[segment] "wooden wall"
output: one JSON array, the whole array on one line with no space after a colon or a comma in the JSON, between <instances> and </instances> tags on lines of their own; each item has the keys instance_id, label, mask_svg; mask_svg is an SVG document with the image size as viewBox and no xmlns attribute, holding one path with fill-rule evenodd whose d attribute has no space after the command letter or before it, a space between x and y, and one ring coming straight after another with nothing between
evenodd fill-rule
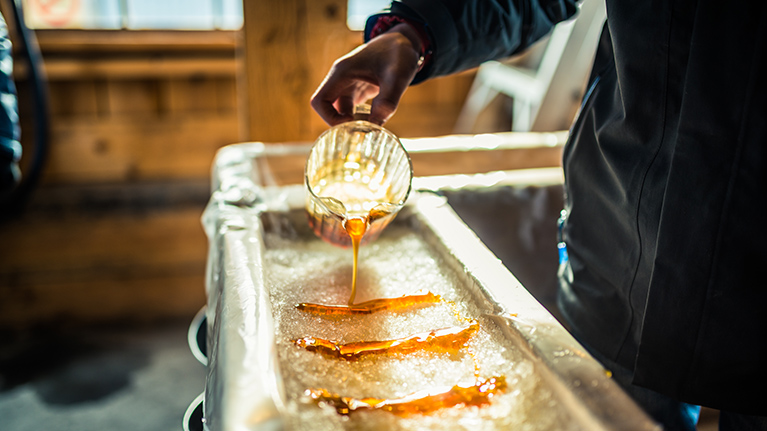
<instances>
[{"instance_id":1,"label":"wooden wall","mask_svg":"<svg viewBox=\"0 0 767 431\"><path fill-rule=\"evenodd\" d=\"M134 37L137 32L37 31L45 62L45 68L49 81L52 121L50 156L44 177L48 184L190 179L206 179L212 157L219 146L238 141L240 137L237 105L235 44L237 35L231 32L161 32L141 33L143 38ZM23 105L23 118L30 119L31 109ZM26 83L20 83L22 93Z\"/></svg>"},{"instance_id":2,"label":"wooden wall","mask_svg":"<svg viewBox=\"0 0 767 431\"><path fill-rule=\"evenodd\" d=\"M38 31L37 35L44 58L51 104L50 146L42 180L20 216L0 223L0 326L24 327L53 323L151 320L191 315L204 304L204 273L207 244L199 219L208 197L210 163L219 147L240 140L236 83L236 32L146 32ZM25 162L34 154L32 109L24 62L17 62L15 71L19 96Z\"/></svg>"}]
</instances>

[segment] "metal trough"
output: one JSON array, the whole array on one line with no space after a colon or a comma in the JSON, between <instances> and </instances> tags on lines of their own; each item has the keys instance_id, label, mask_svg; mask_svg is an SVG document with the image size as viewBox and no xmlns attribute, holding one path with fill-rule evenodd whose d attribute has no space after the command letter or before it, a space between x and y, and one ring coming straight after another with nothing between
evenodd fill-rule
<instances>
[{"instance_id":1,"label":"metal trough","mask_svg":"<svg viewBox=\"0 0 767 431\"><path fill-rule=\"evenodd\" d=\"M205 428L211 430L381 429L659 430L610 378L609 373L583 349L540 302L535 299L453 211L444 197L426 192L416 193L381 238L361 251L360 300L399 296L427 290L444 297L444 304L359 319L327 319L304 315L294 307L295 302L344 303L351 267L351 252L321 242L306 226L302 185L269 185L264 172L265 158L307 153L309 146L268 146L256 143L227 146L217 154L213 172L214 192L202 220L210 241L207 283L207 306L209 371L204 400ZM347 396L393 398L468 381L477 375L503 375L509 383L507 390L494 396L490 405L479 407L448 407L432 413L400 417L385 411L369 411L343 416L330 406L312 402L303 390L319 386ZM344 341L395 338L440 327L458 325L467 320L479 322L480 329L469 344L472 354L442 355L429 352L348 362L328 359L295 346L291 340L303 336L333 338ZM433 189L436 179L416 179L415 189ZM513 173L500 182L515 180Z\"/></svg>"}]
</instances>

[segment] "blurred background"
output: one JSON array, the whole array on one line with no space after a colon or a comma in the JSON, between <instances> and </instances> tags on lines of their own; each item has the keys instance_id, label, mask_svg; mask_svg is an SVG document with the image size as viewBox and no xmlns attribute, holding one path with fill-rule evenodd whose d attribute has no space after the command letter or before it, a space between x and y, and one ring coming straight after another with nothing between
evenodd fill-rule
<instances>
[{"instance_id":1,"label":"blurred background","mask_svg":"<svg viewBox=\"0 0 767 431\"><path fill-rule=\"evenodd\" d=\"M252 141L271 143L311 142L328 127L309 107L309 98L335 59L361 44L365 18L389 3L371 0L0 0L14 48L14 78L17 86L23 149L21 188L0 203L0 413L5 429L179 429L184 411L204 387L205 370L187 347L187 329L205 301L204 281L208 244L199 220L210 195L210 167L217 150L227 144ZM411 87L387 127L400 137L411 138L467 133L566 130L578 108L604 14L602 1L587 0L578 20L564 24L522 56ZM561 147L523 150L511 157L486 157L469 165L459 152L416 165L416 176L558 166ZM300 178L302 165L284 168Z\"/></svg>"}]
</instances>

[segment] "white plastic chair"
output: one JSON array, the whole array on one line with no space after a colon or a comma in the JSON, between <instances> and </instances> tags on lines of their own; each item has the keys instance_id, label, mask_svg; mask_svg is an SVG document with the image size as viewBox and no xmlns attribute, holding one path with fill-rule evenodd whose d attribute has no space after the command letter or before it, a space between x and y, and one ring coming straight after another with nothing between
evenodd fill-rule
<instances>
[{"instance_id":1,"label":"white plastic chair","mask_svg":"<svg viewBox=\"0 0 767 431\"><path fill-rule=\"evenodd\" d=\"M563 130L569 127L574 111L573 106L582 94L606 15L604 0L584 0L577 18L558 24L552 31L537 67L528 68L491 60L480 66L456 124L455 133L471 133L478 116L499 93L513 98L512 125L510 130L519 132ZM538 112L545 112L545 116L540 116Z\"/></svg>"}]
</instances>

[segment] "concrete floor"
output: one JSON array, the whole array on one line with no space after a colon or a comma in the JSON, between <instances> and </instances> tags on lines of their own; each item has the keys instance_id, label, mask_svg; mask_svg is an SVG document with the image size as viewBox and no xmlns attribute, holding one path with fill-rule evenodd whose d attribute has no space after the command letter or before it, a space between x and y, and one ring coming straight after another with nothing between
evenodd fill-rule
<instances>
[{"instance_id":1,"label":"concrete floor","mask_svg":"<svg viewBox=\"0 0 767 431\"><path fill-rule=\"evenodd\" d=\"M104 328L60 328L43 332L2 334L0 345L0 415L3 419L1 429L10 431L67 430L90 431L181 430L184 412L190 404L204 389L205 369L192 355L187 343L187 331L193 315L188 320L137 326L119 326Z\"/></svg>"}]
</instances>

